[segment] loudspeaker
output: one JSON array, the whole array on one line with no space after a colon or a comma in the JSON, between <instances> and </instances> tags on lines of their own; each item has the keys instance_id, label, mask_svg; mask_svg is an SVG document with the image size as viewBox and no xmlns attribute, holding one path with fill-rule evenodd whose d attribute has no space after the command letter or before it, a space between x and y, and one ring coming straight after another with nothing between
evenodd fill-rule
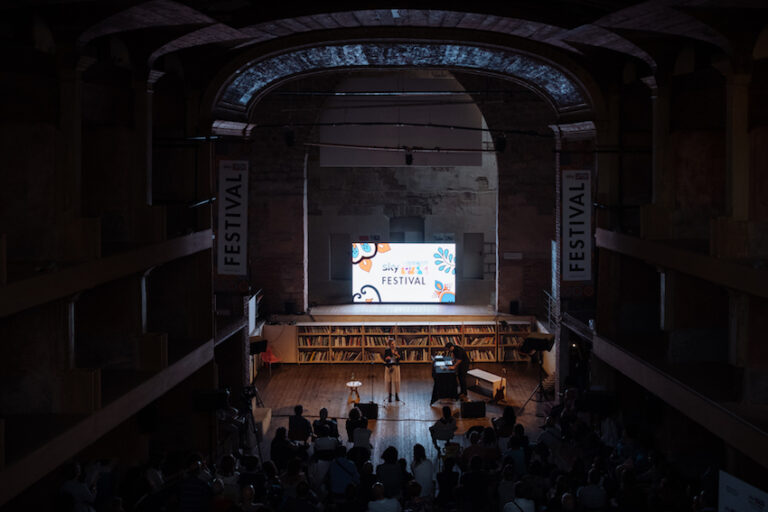
<instances>
[{"instance_id":1,"label":"loudspeaker","mask_svg":"<svg viewBox=\"0 0 768 512\"><path fill-rule=\"evenodd\" d=\"M267 345L267 340L261 340L259 341L252 341L249 346L250 350L250 355L260 354L266 351Z\"/></svg>"},{"instance_id":2,"label":"loudspeaker","mask_svg":"<svg viewBox=\"0 0 768 512\"><path fill-rule=\"evenodd\" d=\"M519 301L515 300L511 301L510 302L510 314L513 315L518 315L519 313Z\"/></svg>"},{"instance_id":3,"label":"loudspeaker","mask_svg":"<svg viewBox=\"0 0 768 512\"><path fill-rule=\"evenodd\" d=\"M461 418L478 418L485 417L486 413L486 403L482 401L470 401L466 402L461 402Z\"/></svg>"},{"instance_id":4,"label":"loudspeaker","mask_svg":"<svg viewBox=\"0 0 768 512\"><path fill-rule=\"evenodd\" d=\"M555 336L551 334L538 332L534 332L528 334L519 350L522 352L530 352L534 350L550 351L553 347Z\"/></svg>"},{"instance_id":5,"label":"loudspeaker","mask_svg":"<svg viewBox=\"0 0 768 512\"><path fill-rule=\"evenodd\" d=\"M356 405L361 411L366 418L371 419L378 419L378 404L371 402L369 403L360 403Z\"/></svg>"}]
</instances>

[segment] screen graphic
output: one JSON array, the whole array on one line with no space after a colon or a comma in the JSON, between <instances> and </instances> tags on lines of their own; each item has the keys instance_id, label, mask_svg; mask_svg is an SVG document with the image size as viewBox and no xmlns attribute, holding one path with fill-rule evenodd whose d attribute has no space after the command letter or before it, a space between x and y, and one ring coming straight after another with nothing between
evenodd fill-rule
<instances>
[{"instance_id":1,"label":"screen graphic","mask_svg":"<svg viewBox=\"0 0 768 512\"><path fill-rule=\"evenodd\" d=\"M352 264L353 302L384 303L455 303L456 252L454 243L379 243L359 242L352 244Z\"/></svg>"}]
</instances>

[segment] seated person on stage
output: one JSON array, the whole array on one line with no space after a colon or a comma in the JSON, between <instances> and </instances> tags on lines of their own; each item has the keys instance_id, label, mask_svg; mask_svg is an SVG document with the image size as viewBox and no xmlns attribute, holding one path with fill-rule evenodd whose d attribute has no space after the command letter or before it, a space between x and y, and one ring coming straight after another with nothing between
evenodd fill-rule
<instances>
[{"instance_id":1,"label":"seated person on stage","mask_svg":"<svg viewBox=\"0 0 768 512\"><path fill-rule=\"evenodd\" d=\"M367 428L368 421L366 417L362 415L361 411L356 407L354 407L350 410L348 418L345 425L348 436L348 442L354 442L353 435L355 428Z\"/></svg>"},{"instance_id":2,"label":"seated person on stage","mask_svg":"<svg viewBox=\"0 0 768 512\"><path fill-rule=\"evenodd\" d=\"M451 407L447 406L444 406L442 412L443 416L432 425L429 428L433 443L435 448L439 448L437 444L437 440L450 440L453 436L458 427L455 419L452 415Z\"/></svg>"},{"instance_id":3,"label":"seated person on stage","mask_svg":"<svg viewBox=\"0 0 768 512\"><path fill-rule=\"evenodd\" d=\"M315 420L312 425L313 427L314 436L318 436L320 427L327 426L329 430L328 434L330 437L337 438L339 437L338 426L336 420L328 417L328 411L326 408L322 408L319 412L319 418Z\"/></svg>"},{"instance_id":4,"label":"seated person on stage","mask_svg":"<svg viewBox=\"0 0 768 512\"><path fill-rule=\"evenodd\" d=\"M293 441L297 441L306 444L312 433L312 427L308 419L302 416L303 408L301 405L295 405L294 410L295 414L289 418L288 438Z\"/></svg>"}]
</instances>

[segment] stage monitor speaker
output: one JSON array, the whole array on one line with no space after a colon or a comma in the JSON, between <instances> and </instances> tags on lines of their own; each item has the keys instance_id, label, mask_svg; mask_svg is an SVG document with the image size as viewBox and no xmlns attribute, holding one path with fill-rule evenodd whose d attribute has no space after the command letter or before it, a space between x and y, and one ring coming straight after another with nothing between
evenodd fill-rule
<instances>
[{"instance_id":1,"label":"stage monitor speaker","mask_svg":"<svg viewBox=\"0 0 768 512\"><path fill-rule=\"evenodd\" d=\"M486 403L482 401L470 401L466 402L461 402L461 418L478 418L485 417L486 413Z\"/></svg>"},{"instance_id":2,"label":"stage monitor speaker","mask_svg":"<svg viewBox=\"0 0 768 512\"><path fill-rule=\"evenodd\" d=\"M371 419L378 419L378 404L371 402L369 403L361 403L357 404L357 406L366 418Z\"/></svg>"},{"instance_id":3,"label":"stage monitor speaker","mask_svg":"<svg viewBox=\"0 0 768 512\"><path fill-rule=\"evenodd\" d=\"M528 334L519 350L522 352L530 352L535 350L546 351L550 351L553 347L555 336L551 334L538 332L535 332Z\"/></svg>"},{"instance_id":4,"label":"stage monitor speaker","mask_svg":"<svg viewBox=\"0 0 768 512\"><path fill-rule=\"evenodd\" d=\"M251 341L249 346L250 350L250 355L260 354L266 351L267 345L267 339L254 340L255 336L251 337Z\"/></svg>"}]
</instances>

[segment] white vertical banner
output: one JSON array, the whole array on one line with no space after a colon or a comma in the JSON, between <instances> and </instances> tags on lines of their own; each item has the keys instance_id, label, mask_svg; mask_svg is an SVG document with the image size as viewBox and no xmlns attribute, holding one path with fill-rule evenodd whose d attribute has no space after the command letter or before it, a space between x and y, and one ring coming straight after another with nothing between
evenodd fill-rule
<instances>
[{"instance_id":1,"label":"white vertical banner","mask_svg":"<svg viewBox=\"0 0 768 512\"><path fill-rule=\"evenodd\" d=\"M217 272L221 275L247 275L247 228L248 206L248 161L220 160L219 166L218 209L217 258Z\"/></svg>"},{"instance_id":2,"label":"white vertical banner","mask_svg":"<svg viewBox=\"0 0 768 512\"><path fill-rule=\"evenodd\" d=\"M718 512L764 512L768 511L768 493L748 484L724 471L719 470Z\"/></svg>"},{"instance_id":3,"label":"white vertical banner","mask_svg":"<svg viewBox=\"0 0 768 512\"><path fill-rule=\"evenodd\" d=\"M591 259L592 247L591 216L592 207L591 194L591 173L587 170L568 170L562 172L562 220L561 224L562 234L562 260L561 273L563 281L584 281L591 280Z\"/></svg>"}]
</instances>

